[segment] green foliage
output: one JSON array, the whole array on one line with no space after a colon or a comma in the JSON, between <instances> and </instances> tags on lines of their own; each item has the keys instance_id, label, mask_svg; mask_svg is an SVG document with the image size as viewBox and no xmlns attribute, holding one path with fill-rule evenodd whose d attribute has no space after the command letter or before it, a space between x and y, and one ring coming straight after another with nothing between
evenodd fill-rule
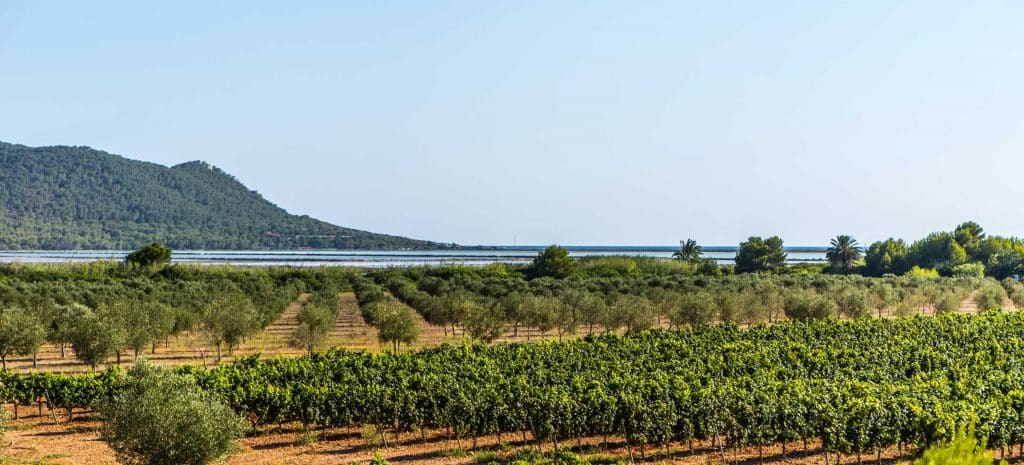
<instances>
[{"instance_id":1,"label":"green foliage","mask_svg":"<svg viewBox=\"0 0 1024 465\"><path fill-rule=\"evenodd\" d=\"M915 266L926 268L944 269L948 270L967 261L967 254L965 250L957 241L952 233L944 232L937 232L929 235L925 238L913 243L910 249L910 257Z\"/></svg>"},{"instance_id":2,"label":"green foliage","mask_svg":"<svg viewBox=\"0 0 1024 465\"><path fill-rule=\"evenodd\" d=\"M987 450L985 441L979 441L975 436L974 425L968 428L960 427L952 439L945 443L932 446L925 450L919 459L915 460L914 465L994 465L993 453Z\"/></svg>"},{"instance_id":3,"label":"green foliage","mask_svg":"<svg viewBox=\"0 0 1024 465\"><path fill-rule=\"evenodd\" d=\"M884 274L903 274L909 269L910 265L909 249L904 241L900 239L889 238L888 240L876 242L870 245L865 255L865 274L869 276L881 276Z\"/></svg>"},{"instance_id":4,"label":"green foliage","mask_svg":"<svg viewBox=\"0 0 1024 465\"><path fill-rule=\"evenodd\" d=\"M851 286L841 290L836 297L836 301L838 313L852 319L859 318L863 318L871 316L871 310L869 306L869 294L867 290L855 288Z\"/></svg>"},{"instance_id":5,"label":"green foliage","mask_svg":"<svg viewBox=\"0 0 1024 465\"><path fill-rule=\"evenodd\" d=\"M939 278L939 273L937 270L929 268L922 268L915 265L906 273L906 276L918 278Z\"/></svg>"},{"instance_id":6,"label":"green foliage","mask_svg":"<svg viewBox=\"0 0 1024 465\"><path fill-rule=\"evenodd\" d=\"M834 269L847 273L851 271L855 263L859 261L862 255L856 240L850 236L846 235L840 235L831 240L829 248L826 251L826 258Z\"/></svg>"},{"instance_id":7,"label":"green foliage","mask_svg":"<svg viewBox=\"0 0 1024 465\"><path fill-rule=\"evenodd\" d=\"M152 243L134 251L127 255L125 261L128 263L143 267L150 267L165 264L170 261L172 253L171 249L159 243Z\"/></svg>"},{"instance_id":8,"label":"green foliage","mask_svg":"<svg viewBox=\"0 0 1024 465\"><path fill-rule=\"evenodd\" d=\"M0 222L0 249L128 249L156 241L177 249L291 249L299 247L353 249L444 248L442 244L373 233L335 226L306 216L291 215L248 188L230 175L204 162L196 161L169 167L129 159L84 147L31 147L0 142L0 208L4 213L4 221Z\"/></svg>"},{"instance_id":9,"label":"green foliage","mask_svg":"<svg viewBox=\"0 0 1024 465\"><path fill-rule=\"evenodd\" d=\"M985 267L982 263L966 263L953 267L951 275L952 277L961 278L983 278L985 275Z\"/></svg>"},{"instance_id":10,"label":"green foliage","mask_svg":"<svg viewBox=\"0 0 1024 465\"><path fill-rule=\"evenodd\" d=\"M982 311L989 310L999 310L1003 308L1004 303L1008 298L1007 292L999 283L992 280L986 280L980 288L975 293L973 298L978 309Z\"/></svg>"},{"instance_id":11,"label":"green foliage","mask_svg":"<svg viewBox=\"0 0 1024 465\"><path fill-rule=\"evenodd\" d=\"M330 330L334 327L337 317L337 303L335 298L332 303L329 299L327 305L316 302L308 302L300 310L296 317L299 324L294 331L289 341L291 346L309 351L311 353L325 340Z\"/></svg>"},{"instance_id":12,"label":"green foliage","mask_svg":"<svg viewBox=\"0 0 1024 465\"><path fill-rule=\"evenodd\" d=\"M675 326L687 325L693 327L710 323L714 320L716 310L716 306L712 297L707 292L699 292L697 293L687 294L681 297L676 307L675 311L669 314L670 322Z\"/></svg>"},{"instance_id":13,"label":"green foliage","mask_svg":"<svg viewBox=\"0 0 1024 465\"><path fill-rule=\"evenodd\" d=\"M219 295L206 305L201 314L200 320L208 340L217 350L217 360L221 358L221 347L226 344L229 355L243 338L253 333L261 327L258 313L251 300L240 292L231 292Z\"/></svg>"},{"instance_id":14,"label":"green foliage","mask_svg":"<svg viewBox=\"0 0 1024 465\"><path fill-rule=\"evenodd\" d=\"M965 251L969 259L973 260L977 260L981 258L982 248L983 242L986 238L983 228L978 224L972 221L968 221L961 224L956 227L953 234L956 241Z\"/></svg>"},{"instance_id":15,"label":"green foliage","mask_svg":"<svg viewBox=\"0 0 1024 465\"><path fill-rule=\"evenodd\" d=\"M783 247L783 242L778 236L773 236L766 239L754 236L741 243L735 258L735 264L736 272L743 273L778 270L784 266L786 257Z\"/></svg>"},{"instance_id":16,"label":"green foliage","mask_svg":"<svg viewBox=\"0 0 1024 465\"><path fill-rule=\"evenodd\" d=\"M534 278L547 277L563 279L575 274L580 264L574 259L570 257L567 249L555 245L551 245L539 253L532 263L529 270L529 275Z\"/></svg>"},{"instance_id":17,"label":"green foliage","mask_svg":"<svg viewBox=\"0 0 1024 465\"><path fill-rule=\"evenodd\" d=\"M370 465L389 465L389 462L385 459L383 457L380 453L379 451L374 453L374 458L370 461Z\"/></svg>"},{"instance_id":18,"label":"green foliage","mask_svg":"<svg viewBox=\"0 0 1024 465\"><path fill-rule=\"evenodd\" d=\"M91 366L93 370L100 364L121 350L127 344L127 334L117 315L90 311L78 319L70 335L70 343L75 352L75 356L81 361ZM109 310L111 307L103 307Z\"/></svg>"},{"instance_id":19,"label":"green foliage","mask_svg":"<svg viewBox=\"0 0 1024 465\"><path fill-rule=\"evenodd\" d=\"M34 354L42 343L46 334L45 329L38 318L20 307L10 307L0 310L0 359L3 369L6 369L6 362L9 355L27 355Z\"/></svg>"},{"instance_id":20,"label":"green foliage","mask_svg":"<svg viewBox=\"0 0 1024 465\"><path fill-rule=\"evenodd\" d=\"M820 319L831 318L835 317L838 311L838 305L831 299L825 296L806 291L792 291L785 296L784 305L784 311L787 318L797 320Z\"/></svg>"},{"instance_id":21,"label":"green foliage","mask_svg":"<svg viewBox=\"0 0 1024 465\"><path fill-rule=\"evenodd\" d=\"M223 459L237 449L236 441L243 435L243 420L213 395L200 389L191 378L139 362L129 371L125 380L110 400L101 404L100 409L104 422L100 434L116 453L121 463L143 465L201 465Z\"/></svg>"},{"instance_id":22,"label":"green foliage","mask_svg":"<svg viewBox=\"0 0 1024 465\"><path fill-rule=\"evenodd\" d=\"M378 329L378 338L380 342L392 344L393 349L397 351L404 344L411 344L417 339L419 328L410 308L392 301L381 301L373 303L369 311L372 316L371 320L373 325Z\"/></svg>"},{"instance_id":23,"label":"green foliage","mask_svg":"<svg viewBox=\"0 0 1024 465\"><path fill-rule=\"evenodd\" d=\"M673 253L673 258L685 261L696 261L700 260L702 253L702 247L697 244L697 242L692 239L688 239L684 241L680 241L680 250Z\"/></svg>"}]
</instances>

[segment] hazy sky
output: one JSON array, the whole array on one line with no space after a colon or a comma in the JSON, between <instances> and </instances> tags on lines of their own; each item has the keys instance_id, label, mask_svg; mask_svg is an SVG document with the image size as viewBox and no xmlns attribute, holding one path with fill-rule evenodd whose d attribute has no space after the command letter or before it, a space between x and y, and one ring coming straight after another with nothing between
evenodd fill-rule
<instances>
[{"instance_id":1,"label":"hazy sky","mask_svg":"<svg viewBox=\"0 0 1024 465\"><path fill-rule=\"evenodd\" d=\"M912 239L972 218L994 233L1024 235L1024 2L1016 1L559 2L555 1L377 2L107 2L0 2L0 140L31 145L82 145L169 165L200 158L221 167L287 210L362 229L458 243L669 244L690 236L705 244L734 244L750 235L779 235L790 245L821 245L838 233L852 234L864 243L891 235Z\"/></svg>"}]
</instances>

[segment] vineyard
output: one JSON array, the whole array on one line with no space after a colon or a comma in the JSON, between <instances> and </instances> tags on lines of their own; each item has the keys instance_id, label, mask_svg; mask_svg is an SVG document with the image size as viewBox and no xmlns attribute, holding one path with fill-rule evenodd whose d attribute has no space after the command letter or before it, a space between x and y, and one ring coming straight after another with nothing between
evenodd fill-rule
<instances>
[{"instance_id":1,"label":"vineyard","mask_svg":"<svg viewBox=\"0 0 1024 465\"><path fill-rule=\"evenodd\" d=\"M977 315L950 315L928 318L793 322L743 329L731 324L673 331L654 330L625 336L605 335L561 342L553 341L520 344L447 346L400 354L338 351L308 357L259 360L253 358L207 370L186 366L178 370L194 377L203 388L217 393L256 427L297 421L309 428L372 426L384 444L396 434L437 429L469 447L480 436L526 437L532 443L565 446L585 438L622 438L642 456L652 448L711 440L725 459L733 448L784 443L795 449L818 441L827 451L860 456L894 446L916 448L952 434L957 425L973 421L992 447L1007 448L1024 442L1024 343L1024 314L991 312ZM3 374L3 401L28 406L43 400L58 408L86 407L118 387L117 371L83 375Z\"/></svg>"},{"instance_id":2,"label":"vineyard","mask_svg":"<svg viewBox=\"0 0 1024 465\"><path fill-rule=\"evenodd\" d=\"M415 268L362 271L327 268L309 270L167 267L154 271L126 270L116 266L0 268L0 293L8 304L2 316L25 314L35 318L51 348L66 343L68 353L84 361L81 341L59 330L101 322L118 337L92 360L111 368L78 374L0 370L0 398L17 416L31 414L62 424L81 418L121 390L125 378L116 358L152 351L169 338L200 339L211 362L173 368L244 417L255 435L293 427L326 437L329 430L362 431L365 448L444 440L474 451L482 443L556 451L588 444L620 444L636 460L696 449L734 463L743 450L781 447L782 455L810 449L823 451L827 461L909 453L952 435L958 426L973 423L991 447L1011 452L1024 443L1024 313L1014 311L1024 296L1024 286L1010 279L837 276L802 272L720 276L681 271L672 264L617 258L582 262L579 273L562 278L528 276L522 269L507 266ZM290 356L270 358L260 353L217 362L246 340L271 329L274 337L293 348ZM362 327L359 343L337 339L338 327ZM371 351L351 351L345 345L367 348L365 338L378 339ZM169 315L164 326L143 324Z\"/></svg>"}]
</instances>

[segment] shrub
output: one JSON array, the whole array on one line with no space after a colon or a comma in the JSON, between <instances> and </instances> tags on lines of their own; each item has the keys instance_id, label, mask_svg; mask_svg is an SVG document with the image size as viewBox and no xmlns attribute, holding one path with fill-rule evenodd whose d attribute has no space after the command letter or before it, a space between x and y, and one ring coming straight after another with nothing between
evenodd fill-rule
<instances>
[{"instance_id":1,"label":"shrub","mask_svg":"<svg viewBox=\"0 0 1024 465\"><path fill-rule=\"evenodd\" d=\"M991 465L995 462L992 453L985 448L985 441L978 441L974 436L974 426L967 428L961 427L949 443L932 446L924 451L921 457L913 463L916 465Z\"/></svg>"},{"instance_id":2,"label":"shrub","mask_svg":"<svg viewBox=\"0 0 1024 465\"><path fill-rule=\"evenodd\" d=\"M501 457L496 452L490 451L483 451L476 454L473 458L474 462L485 465L494 462L501 462Z\"/></svg>"},{"instance_id":3,"label":"shrub","mask_svg":"<svg viewBox=\"0 0 1024 465\"><path fill-rule=\"evenodd\" d=\"M1012 278L1005 278L1001 283L1008 295L1015 305L1019 307L1024 305L1024 284Z\"/></svg>"},{"instance_id":4,"label":"shrub","mask_svg":"<svg viewBox=\"0 0 1024 465\"><path fill-rule=\"evenodd\" d=\"M374 457L370 463L370 465L389 465L389 462L385 459L383 457L379 452L375 452L375 453Z\"/></svg>"},{"instance_id":5,"label":"shrub","mask_svg":"<svg viewBox=\"0 0 1024 465\"><path fill-rule=\"evenodd\" d=\"M960 297L955 292L949 291L939 293L932 303L935 313L940 314L959 310L961 301Z\"/></svg>"},{"instance_id":6,"label":"shrub","mask_svg":"<svg viewBox=\"0 0 1024 465\"><path fill-rule=\"evenodd\" d=\"M985 266L980 263L966 263L964 264L958 265L952 268L952 276L959 278L984 278Z\"/></svg>"},{"instance_id":7,"label":"shrub","mask_svg":"<svg viewBox=\"0 0 1024 465\"><path fill-rule=\"evenodd\" d=\"M914 266L911 270L906 273L906 276L912 277L925 278L939 278L939 274L937 270L929 268L922 268L918 266Z\"/></svg>"},{"instance_id":8,"label":"shrub","mask_svg":"<svg viewBox=\"0 0 1024 465\"><path fill-rule=\"evenodd\" d=\"M193 379L140 362L129 371L123 385L112 397L98 406L104 421L100 435L117 454L119 462L131 465L201 465L225 458L236 450L236 442L243 434L243 420L218 399L200 389Z\"/></svg>"}]
</instances>

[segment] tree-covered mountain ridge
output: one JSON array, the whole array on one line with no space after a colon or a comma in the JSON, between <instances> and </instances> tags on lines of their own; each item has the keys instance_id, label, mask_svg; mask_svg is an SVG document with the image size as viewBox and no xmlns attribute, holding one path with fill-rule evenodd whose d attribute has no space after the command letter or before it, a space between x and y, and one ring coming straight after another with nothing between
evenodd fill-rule
<instances>
[{"instance_id":1,"label":"tree-covered mountain ridge","mask_svg":"<svg viewBox=\"0 0 1024 465\"><path fill-rule=\"evenodd\" d=\"M134 160L83 146L60 146L34 147L0 142L0 249L130 249L149 242L161 242L177 249L420 249L447 247L445 244L374 233L338 226L303 215L292 215L248 188L231 175L203 161L192 161L169 167L154 163Z\"/></svg>"}]
</instances>

